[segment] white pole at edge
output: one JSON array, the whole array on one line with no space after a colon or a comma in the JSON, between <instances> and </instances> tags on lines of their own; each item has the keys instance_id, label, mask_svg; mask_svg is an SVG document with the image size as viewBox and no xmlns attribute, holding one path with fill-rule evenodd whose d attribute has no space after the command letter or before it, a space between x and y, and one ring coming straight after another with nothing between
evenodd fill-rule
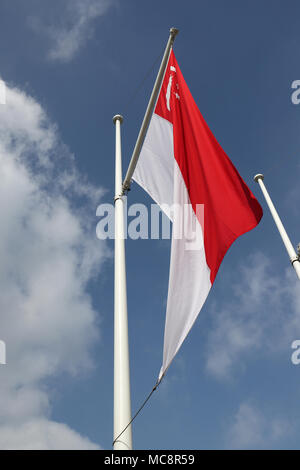
<instances>
[{"instance_id":1,"label":"white pole at edge","mask_svg":"<svg viewBox=\"0 0 300 470\"><path fill-rule=\"evenodd\" d=\"M298 277L300 280L300 261L291 242L276 210L267 190L263 182L264 176L263 174L258 174L253 178L259 185L261 189L269 208L279 232L286 249L288 253L290 261L295 270Z\"/></svg>"}]
</instances>

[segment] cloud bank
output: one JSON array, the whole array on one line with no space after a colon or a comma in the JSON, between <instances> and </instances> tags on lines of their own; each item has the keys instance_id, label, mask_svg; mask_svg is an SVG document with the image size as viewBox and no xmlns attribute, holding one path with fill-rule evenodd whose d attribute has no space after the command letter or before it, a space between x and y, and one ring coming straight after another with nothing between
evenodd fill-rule
<instances>
[{"instance_id":1,"label":"cloud bank","mask_svg":"<svg viewBox=\"0 0 300 470\"><path fill-rule=\"evenodd\" d=\"M60 4L60 7L52 17L51 21L44 21L37 17L31 17L29 23L32 29L38 33L46 36L49 40L50 47L47 55L50 60L62 62L67 62L71 61L82 47L86 44L88 40L92 38L94 33L93 24L96 19L102 17L108 12L109 8L115 4L115 0L66 0Z\"/></svg>"},{"instance_id":2,"label":"cloud bank","mask_svg":"<svg viewBox=\"0 0 300 470\"><path fill-rule=\"evenodd\" d=\"M0 366L0 449L28 449L97 448L97 446L71 429L66 424L51 422L51 389L45 385L45 380L64 373L75 376L93 367L91 348L100 339L99 316L93 307L91 298L87 291L88 283L97 275L107 256L106 245L96 239L95 228L86 215L89 209L93 211L103 192L101 188L92 187L77 171L73 157L60 140L57 129L37 101L20 90L12 87L6 87L6 105L0 106L0 260L0 338L5 341L7 350L7 364Z\"/></svg>"},{"instance_id":3,"label":"cloud bank","mask_svg":"<svg viewBox=\"0 0 300 470\"><path fill-rule=\"evenodd\" d=\"M258 408L251 404L244 401L240 406L229 429L227 438L228 442L228 447L234 449L268 449L277 444L283 436L289 435L292 430L292 426L284 419L272 416L265 417Z\"/></svg>"}]
</instances>

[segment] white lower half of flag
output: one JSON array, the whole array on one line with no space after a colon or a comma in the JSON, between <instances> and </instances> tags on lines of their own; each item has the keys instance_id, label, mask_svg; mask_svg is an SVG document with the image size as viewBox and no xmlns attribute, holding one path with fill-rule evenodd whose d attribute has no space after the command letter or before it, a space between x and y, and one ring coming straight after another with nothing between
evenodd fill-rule
<instances>
[{"instance_id":1,"label":"white lower half of flag","mask_svg":"<svg viewBox=\"0 0 300 470\"><path fill-rule=\"evenodd\" d=\"M206 261L203 238L202 229L190 202L188 193L181 173L176 161L174 169L174 199L175 203L179 203L182 209L173 220L173 225L169 282L164 341L163 364L161 369L159 379L164 374L193 325L206 299L211 287L210 276L210 270L207 265ZM182 237L176 238L176 234L182 234ZM192 250L188 245L193 244ZM194 231L196 226L198 226L198 230Z\"/></svg>"},{"instance_id":2,"label":"white lower half of flag","mask_svg":"<svg viewBox=\"0 0 300 470\"><path fill-rule=\"evenodd\" d=\"M211 288L210 271L206 261L202 228L189 199L189 195L180 169L174 156L173 135L173 125L164 118L154 114L152 118L134 175L134 180L144 188L173 222L171 254L168 295L164 338L163 361L159 376L159 381L166 371L194 323ZM175 218L172 207L177 207Z\"/></svg>"}]
</instances>

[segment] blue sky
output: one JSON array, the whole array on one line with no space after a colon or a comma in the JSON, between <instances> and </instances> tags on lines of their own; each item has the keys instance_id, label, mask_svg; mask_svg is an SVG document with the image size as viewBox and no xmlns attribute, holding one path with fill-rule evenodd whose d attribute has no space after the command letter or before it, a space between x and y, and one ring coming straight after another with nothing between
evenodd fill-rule
<instances>
[{"instance_id":1,"label":"blue sky","mask_svg":"<svg viewBox=\"0 0 300 470\"><path fill-rule=\"evenodd\" d=\"M253 181L254 174L261 172L294 245L300 241L299 224L299 139L300 106L291 102L291 83L299 78L299 3L295 1L210 1L64 0L2 0L0 8L0 78L6 82L6 105L0 105L0 212L2 223L0 231L0 338L7 344L7 365L0 365L0 448L111 448L113 401L113 242L96 240L97 206L114 198L114 114L123 113L123 170L127 168L157 71L159 54L163 51L172 25L180 30L173 50L194 98L211 129L264 208L264 217L256 229L237 240L225 257L213 287L195 325L158 390L133 425L133 443L135 449L299 448L300 418L300 366L291 364L292 342L300 337L300 287L258 186ZM126 243L132 399L132 411L136 410L154 385L161 365L165 308L168 282L170 242L165 240L130 240ZM127 202L151 204L149 196L134 183Z\"/></svg>"}]
</instances>

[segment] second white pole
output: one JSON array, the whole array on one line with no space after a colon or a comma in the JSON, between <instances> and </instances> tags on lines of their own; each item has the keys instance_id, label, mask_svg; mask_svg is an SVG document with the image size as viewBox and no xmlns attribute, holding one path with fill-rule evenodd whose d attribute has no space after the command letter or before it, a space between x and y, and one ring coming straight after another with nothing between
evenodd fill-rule
<instances>
[{"instance_id":1,"label":"second white pole","mask_svg":"<svg viewBox=\"0 0 300 470\"><path fill-rule=\"evenodd\" d=\"M115 175L115 253L114 308L114 450L132 450L132 437L131 424L122 434L122 432L131 420L130 376L128 334L127 301L126 274L125 251L124 222L124 196L122 196L122 165L121 142L121 124L124 118L120 115L116 115L113 119L116 129L116 141L115 154L116 158Z\"/></svg>"},{"instance_id":2,"label":"second white pole","mask_svg":"<svg viewBox=\"0 0 300 470\"><path fill-rule=\"evenodd\" d=\"M276 210L263 181L264 177L262 174L256 174L254 179L259 185L262 191L269 208L279 232L286 249L288 253L290 261L294 268L299 279L300 279L300 263L299 259L291 242Z\"/></svg>"}]
</instances>

